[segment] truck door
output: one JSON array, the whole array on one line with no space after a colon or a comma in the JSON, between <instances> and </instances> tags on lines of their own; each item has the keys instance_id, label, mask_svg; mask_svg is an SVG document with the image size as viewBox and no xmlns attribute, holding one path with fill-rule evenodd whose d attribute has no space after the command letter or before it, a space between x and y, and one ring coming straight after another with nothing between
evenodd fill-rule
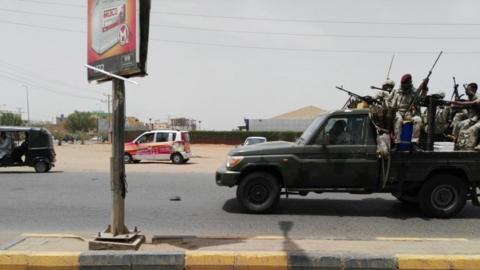
<instances>
[{"instance_id":1,"label":"truck door","mask_svg":"<svg viewBox=\"0 0 480 270\"><path fill-rule=\"evenodd\" d=\"M367 146L369 132L367 131L370 127L367 115L347 115L345 116L333 116L329 118L310 142L306 145L304 153L302 156L302 174L303 182L302 187L309 188L366 188L370 187L376 183L378 174L377 172L378 164L376 157L370 150L371 146Z\"/></svg>"}]
</instances>

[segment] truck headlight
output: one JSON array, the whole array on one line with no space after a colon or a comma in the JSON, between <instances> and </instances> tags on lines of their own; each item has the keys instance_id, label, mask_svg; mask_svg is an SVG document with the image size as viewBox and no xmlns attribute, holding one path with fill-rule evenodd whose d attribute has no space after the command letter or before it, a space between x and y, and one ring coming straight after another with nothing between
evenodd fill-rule
<instances>
[{"instance_id":1,"label":"truck headlight","mask_svg":"<svg viewBox=\"0 0 480 270\"><path fill-rule=\"evenodd\" d=\"M239 164L243 159L245 157L241 156L228 156L227 161L227 165L226 163L227 168L233 168Z\"/></svg>"}]
</instances>

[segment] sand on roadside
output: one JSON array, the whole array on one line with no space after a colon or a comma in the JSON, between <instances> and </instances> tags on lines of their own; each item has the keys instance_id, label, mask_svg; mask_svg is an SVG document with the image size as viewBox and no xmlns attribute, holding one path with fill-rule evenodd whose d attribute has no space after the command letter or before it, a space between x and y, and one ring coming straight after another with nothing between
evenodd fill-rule
<instances>
[{"instance_id":1,"label":"sand on roadside","mask_svg":"<svg viewBox=\"0 0 480 270\"><path fill-rule=\"evenodd\" d=\"M234 146L228 145L195 144L191 145L193 156L187 164L179 165L175 165L168 161L162 162L154 162L144 161L138 164L126 164L126 172L150 172L177 173L214 173L218 167L225 163L226 157L228 153ZM61 146L55 146L57 160L55 166L52 170L56 171L73 172L109 172L109 160L111 156L111 144L87 144L83 145L77 144L64 144ZM1 168L0 171L24 171L33 170L33 168L23 167L18 168Z\"/></svg>"}]
</instances>

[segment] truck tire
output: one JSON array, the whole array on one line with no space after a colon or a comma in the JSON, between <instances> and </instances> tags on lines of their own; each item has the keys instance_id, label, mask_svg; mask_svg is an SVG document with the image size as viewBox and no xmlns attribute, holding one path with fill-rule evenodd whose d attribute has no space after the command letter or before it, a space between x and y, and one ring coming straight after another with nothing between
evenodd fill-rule
<instances>
[{"instance_id":1,"label":"truck tire","mask_svg":"<svg viewBox=\"0 0 480 270\"><path fill-rule=\"evenodd\" d=\"M249 174L242 179L237 189L236 197L242 206L250 213L265 213L273 210L278 203L280 198L280 186L276 178L270 174L262 172L255 172L250 174Z\"/></svg>"},{"instance_id":2,"label":"truck tire","mask_svg":"<svg viewBox=\"0 0 480 270\"><path fill-rule=\"evenodd\" d=\"M460 212L465 206L467 199L467 187L461 178L453 175L439 175L433 177L424 184L420 190L419 199L420 208L427 216L435 218L449 218L454 216Z\"/></svg>"}]
</instances>

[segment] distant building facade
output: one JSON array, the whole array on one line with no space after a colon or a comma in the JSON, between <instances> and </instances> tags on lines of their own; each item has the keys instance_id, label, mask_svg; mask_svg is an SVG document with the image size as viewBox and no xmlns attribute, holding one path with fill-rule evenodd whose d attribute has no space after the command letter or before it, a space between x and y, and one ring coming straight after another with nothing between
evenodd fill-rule
<instances>
[{"instance_id":1,"label":"distant building facade","mask_svg":"<svg viewBox=\"0 0 480 270\"><path fill-rule=\"evenodd\" d=\"M239 127L248 131L291 131L300 132L305 130L311 123L315 118L322 114L328 113L323 109L313 106L308 106L303 108L267 119L245 119L245 127Z\"/></svg>"},{"instance_id":2,"label":"distant building facade","mask_svg":"<svg viewBox=\"0 0 480 270\"><path fill-rule=\"evenodd\" d=\"M162 121L158 120L153 123L153 129L169 129L187 131L194 131L198 129L197 121L195 119L191 119L182 117L178 118L170 118L170 119L166 121Z\"/></svg>"}]
</instances>

